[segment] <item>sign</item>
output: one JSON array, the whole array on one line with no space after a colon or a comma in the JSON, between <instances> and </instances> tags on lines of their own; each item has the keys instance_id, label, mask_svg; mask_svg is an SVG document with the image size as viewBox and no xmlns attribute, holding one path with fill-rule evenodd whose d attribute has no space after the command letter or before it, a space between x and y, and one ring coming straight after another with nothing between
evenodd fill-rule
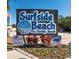
<instances>
[{"instance_id":1,"label":"sign","mask_svg":"<svg viewBox=\"0 0 79 59\"><path fill-rule=\"evenodd\" d=\"M17 13L16 11L17 15L16 13L17 17L16 19L17 21L17 35L28 35L29 33L34 34L40 34L38 35L43 34L56 34L56 29L57 25L55 24L57 24L58 16L58 11L57 10L43 9L17 9Z\"/></svg>"},{"instance_id":2,"label":"sign","mask_svg":"<svg viewBox=\"0 0 79 59\"><path fill-rule=\"evenodd\" d=\"M61 35L56 35L58 36L53 36L53 45L59 45L61 41Z\"/></svg>"},{"instance_id":3,"label":"sign","mask_svg":"<svg viewBox=\"0 0 79 59\"><path fill-rule=\"evenodd\" d=\"M24 42L23 42L22 38L21 38L17 36L13 36L13 46L23 46Z\"/></svg>"}]
</instances>

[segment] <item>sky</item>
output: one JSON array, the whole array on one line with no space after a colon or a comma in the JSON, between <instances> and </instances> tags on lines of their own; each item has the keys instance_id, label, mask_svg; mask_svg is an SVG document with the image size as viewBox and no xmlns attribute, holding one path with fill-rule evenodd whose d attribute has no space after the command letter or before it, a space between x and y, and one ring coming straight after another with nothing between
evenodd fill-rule
<instances>
[{"instance_id":1,"label":"sky","mask_svg":"<svg viewBox=\"0 0 79 59\"><path fill-rule=\"evenodd\" d=\"M69 16L71 16L71 0L10 0L9 2L10 8L10 10L8 11L11 15L11 24L16 24L16 9L57 9L58 11L58 15Z\"/></svg>"}]
</instances>

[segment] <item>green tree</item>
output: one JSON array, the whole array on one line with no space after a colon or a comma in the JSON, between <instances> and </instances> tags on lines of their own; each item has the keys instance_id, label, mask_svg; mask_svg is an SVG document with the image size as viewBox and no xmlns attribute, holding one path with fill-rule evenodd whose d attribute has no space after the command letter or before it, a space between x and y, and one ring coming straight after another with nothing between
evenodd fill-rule
<instances>
[{"instance_id":1,"label":"green tree","mask_svg":"<svg viewBox=\"0 0 79 59\"><path fill-rule=\"evenodd\" d=\"M65 32L71 32L71 17L69 16L62 18L59 20L59 23L64 31Z\"/></svg>"}]
</instances>

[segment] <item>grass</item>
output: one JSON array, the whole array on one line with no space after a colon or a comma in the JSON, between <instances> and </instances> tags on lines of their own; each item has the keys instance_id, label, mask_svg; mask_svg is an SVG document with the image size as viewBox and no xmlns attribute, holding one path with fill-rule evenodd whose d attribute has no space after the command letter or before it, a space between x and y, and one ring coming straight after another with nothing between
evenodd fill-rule
<instances>
[{"instance_id":1,"label":"grass","mask_svg":"<svg viewBox=\"0 0 79 59\"><path fill-rule=\"evenodd\" d=\"M70 46L62 47L61 48L20 48L25 51L24 51L34 55L40 58L40 59L46 59L47 57L48 59L63 59L71 56L71 49ZM65 45L64 45L65 46Z\"/></svg>"},{"instance_id":2,"label":"grass","mask_svg":"<svg viewBox=\"0 0 79 59\"><path fill-rule=\"evenodd\" d=\"M7 43L7 51L8 51L12 50L13 46L12 43Z\"/></svg>"}]
</instances>

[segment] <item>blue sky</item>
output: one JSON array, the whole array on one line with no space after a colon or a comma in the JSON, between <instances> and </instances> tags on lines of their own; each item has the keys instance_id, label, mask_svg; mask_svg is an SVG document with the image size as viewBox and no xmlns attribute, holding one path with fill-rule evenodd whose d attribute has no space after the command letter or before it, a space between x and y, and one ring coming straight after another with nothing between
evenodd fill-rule
<instances>
[{"instance_id":1,"label":"blue sky","mask_svg":"<svg viewBox=\"0 0 79 59\"><path fill-rule=\"evenodd\" d=\"M9 12L11 13L11 20L12 24L16 23L16 9L33 9L31 8L36 9L58 9L58 14L61 15L66 16L70 16L71 14L71 0L10 0L9 2L10 8Z\"/></svg>"}]
</instances>

